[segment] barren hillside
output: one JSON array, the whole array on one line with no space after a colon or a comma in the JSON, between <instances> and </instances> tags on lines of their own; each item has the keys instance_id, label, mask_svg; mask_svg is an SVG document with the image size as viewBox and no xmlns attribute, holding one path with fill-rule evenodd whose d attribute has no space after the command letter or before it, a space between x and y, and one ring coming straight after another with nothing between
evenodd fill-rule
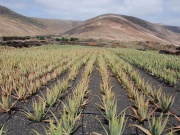
<instances>
[{"instance_id":1,"label":"barren hillside","mask_svg":"<svg viewBox=\"0 0 180 135\"><path fill-rule=\"evenodd\" d=\"M73 37L83 38L104 39L116 40L125 41L155 41L160 42L166 44L173 44L180 45L180 28L175 26L170 26L162 25L151 23L141 19L129 16L120 15L112 14L107 14L99 16L89 19L85 21L60 20L50 19L44 19L28 17L19 14L12 11L6 7L0 6L0 36L26 36L42 35L61 34L62 36Z\"/></svg>"},{"instance_id":2,"label":"barren hillside","mask_svg":"<svg viewBox=\"0 0 180 135\"><path fill-rule=\"evenodd\" d=\"M180 34L176 33L173 32L156 24L151 23L137 18L128 16L112 14L105 14L107 15L102 15L85 21L79 26L71 30L64 33L63 36L70 36L82 38L86 38L105 39L117 40L126 41L146 41L144 40L152 41L156 41L164 43L170 43L179 44L180 42Z\"/></svg>"},{"instance_id":3,"label":"barren hillside","mask_svg":"<svg viewBox=\"0 0 180 135\"><path fill-rule=\"evenodd\" d=\"M27 17L14 12L7 8L2 6L0 6L0 36L10 36L14 35L19 36L31 35L29 36L38 35L45 35L56 34L60 34L66 31L71 29L81 23L80 21L61 20L46 19L42 19Z\"/></svg>"},{"instance_id":4,"label":"barren hillside","mask_svg":"<svg viewBox=\"0 0 180 135\"><path fill-rule=\"evenodd\" d=\"M165 25L161 25L161 27L165 28L176 33L180 33L180 26L173 26Z\"/></svg>"}]
</instances>

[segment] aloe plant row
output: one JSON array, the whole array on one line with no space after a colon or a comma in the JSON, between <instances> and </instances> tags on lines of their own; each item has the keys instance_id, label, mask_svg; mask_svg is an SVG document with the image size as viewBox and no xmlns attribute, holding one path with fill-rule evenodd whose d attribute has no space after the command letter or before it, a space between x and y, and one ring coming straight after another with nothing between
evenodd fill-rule
<instances>
[{"instance_id":1,"label":"aloe plant row","mask_svg":"<svg viewBox=\"0 0 180 135\"><path fill-rule=\"evenodd\" d=\"M150 110L149 107L149 103L148 99L145 103L145 98L141 98L141 99L138 97L145 97L144 95L140 96L141 94L138 90L136 86L126 73L123 67L124 62L121 66L121 62L120 60L117 64L116 55L111 54L111 57L110 55L106 55L106 59L108 60L109 65L111 68L113 72L117 77L123 86L127 91L127 95L134 105L131 107L134 113L134 115L133 115L139 122L143 122L144 120L148 118Z\"/></svg>"},{"instance_id":2,"label":"aloe plant row","mask_svg":"<svg viewBox=\"0 0 180 135\"><path fill-rule=\"evenodd\" d=\"M167 83L175 86L180 78L180 65L178 57L174 56L170 56L159 54L156 52L151 51L147 51L145 52L132 49L115 49L117 50L111 49L114 52L118 55L126 60L132 64L136 65L136 66L149 72L150 74L159 78L161 78Z\"/></svg>"},{"instance_id":3,"label":"aloe plant row","mask_svg":"<svg viewBox=\"0 0 180 135\"><path fill-rule=\"evenodd\" d=\"M113 91L112 90L112 86L110 84L110 76L108 71L107 66L103 57L104 57L103 54L99 54L98 60L99 70L100 74L101 72L101 81L102 79L101 85L101 89L100 91L101 95L101 99L100 97L101 104L98 105L103 112L102 113L102 114L105 113L104 116L108 122L109 127L109 131L106 131L105 129L106 134L115 135L122 135L126 125L125 113L122 115L120 117L117 111L117 103L115 95Z\"/></svg>"}]
</instances>

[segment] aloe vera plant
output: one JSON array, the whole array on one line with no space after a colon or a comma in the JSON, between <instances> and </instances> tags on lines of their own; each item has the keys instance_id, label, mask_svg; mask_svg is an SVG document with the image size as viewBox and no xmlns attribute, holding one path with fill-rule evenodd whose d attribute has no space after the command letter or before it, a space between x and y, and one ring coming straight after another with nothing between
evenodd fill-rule
<instances>
[{"instance_id":1,"label":"aloe vera plant","mask_svg":"<svg viewBox=\"0 0 180 135\"><path fill-rule=\"evenodd\" d=\"M124 111L123 115L118 116L116 113L113 118L111 118L113 119L109 121L109 132L106 130L102 123L99 119L97 119L100 123L104 130L106 134L107 135L123 135L123 133L125 129L127 121L127 119L125 117L125 113Z\"/></svg>"},{"instance_id":2,"label":"aloe vera plant","mask_svg":"<svg viewBox=\"0 0 180 135\"><path fill-rule=\"evenodd\" d=\"M159 101L162 94L162 88L157 89L159 90L154 90L151 92L152 98L151 99L154 103L158 103L158 101Z\"/></svg>"},{"instance_id":3,"label":"aloe vera plant","mask_svg":"<svg viewBox=\"0 0 180 135\"><path fill-rule=\"evenodd\" d=\"M46 93L44 99L46 102L47 107L49 107L55 104L57 100L58 96L58 92L57 94L56 91L52 90L54 89L50 90L47 88Z\"/></svg>"},{"instance_id":4,"label":"aloe vera plant","mask_svg":"<svg viewBox=\"0 0 180 135\"><path fill-rule=\"evenodd\" d=\"M100 87L101 87L100 93L101 92L103 94L105 94L106 90L107 92L109 88L110 90L109 85L110 87L110 83L109 79L103 79L103 81L101 82L105 82L107 83L101 83ZM105 78L105 77L104 76L104 78Z\"/></svg>"},{"instance_id":5,"label":"aloe vera plant","mask_svg":"<svg viewBox=\"0 0 180 135\"><path fill-rule=\"evenodd\" d=\"M49 82L51 79L51 74L49 72L46 76L46 82Z\"/></svg>"},{"instance_id":6,"label":"aloe vera plant","mask_svg":"<svg viewBox=\"0 0 180 135\"><path fill-rule=\"evenodd\" d=\"M79 127L77 126L76 125L76 124L78 120L80 117L81 113L77 114L79 113L75 113L73 116L71 113L68 113L64 112L62 118L62 122L63 130L64 134L70 135L71 134Z\"/></svg>"},{"instance_id":7,"label":"aloe vera plant","mask_svg":"<svg viewBox=\"0 0 180 135\"><path fill-rule=\"evenodd\" d=\"M23 111L23 112L28 118L29 119L33 121L35 121L39 122L44 120L48 111L45 111L46 107L46 101L43 101L45 100L39 97L38 99L38 103L37 101L33 101L32 105L33 111L33 113L31 113L26 107L26 111Z\"/></svg>"},{"instance_id":8,"label":"aloe vera plant","mask_svg":"<svg viewBox=\"0 0 180 135\"><path fill-rule=\"evenodd\" d=\"M39 90L41 86L41 81L38 79L36 79L35 82L35 86L37 90Z\"/></svg>"},{"instance_id":9,"label":"aloe vera plant","mask_svg":"<svg viewBox=\"0 0 180 135\"><path fill-rule=\"evenodd\" d=\"M47 82L46 77L44 75L41 79L41 85L45 85Z\"/></svg>"},{"instance_id":10,"label":"aloe vera plant","mask_svg":"<svg viewBox=\"0 0 180 135\"><path fill-rule=\"evenodd\" d=\"M15 90L15 98L18 100L26 100L29 94L29 92L26 86L27 85L21 85L18 90Z\"/></svg>"},{"instance_id":11,"label":"aloe vera plant","mask_svg":"<svg viewBox=\"0 0 180 135\"><path fill-rule=\"evenodd\" d=\"M149 117L150 114L149 109L149 101L148 99L145 103L145 101L138 104L137 108L131 107L132 111L133 109L134 115L133 116L138 120L141 122L142 122Z\"/></svg>"},{"instance_id":12,"label":"aloe vera plant","mask_svg":"<svg viewBox=\"0 0 180 135\"><path fill-rule=\"evenodd\" d=\"M108 121L112 119L113 118L113 114L114 116L117 112L117 103L115 101L114 97L110 99L104 96L103 95L103 99L101 105L99 105L100 108L105 111L105 117Z\"/></svg>"},{"instance_id":13,"label":"aloe vera plant","mask_svg":"<svg viewBox=\"0 0 180 135\"><path fill-rule=\"evenodd\" d=\"M28 88L29 94L35 94L37 91L36 84L35 84L31 81L29 84Z\"/></svg>"},{"instance_id":14,"label":"aloe vera plant","mask_svg":"<svg viewBox=\"0 0 180 135\"><path fill-rule=\"evenodd\" d=\"M159 101L159 108L163 110L165 112L169 111L170 107L173 105L175 98L175 96L173 95L171 96L167 94L163 93L162 94L158 101Z\"/></svg>"},{"instance_id":15,"label":"aloe vera plant","mask_svg":"<svg viewBox=\"0 0 180 135\"><path fill-rule=\"evenodd\" d=\"M50 124L49 131L51 135L63 135L62 121L61 119L60 122L57 123L57 126L54 124L52 120L50 120Z\"/></svg>"},{"instance_id":16,"label":"aloe vera plant","mask_svg":"<svg viewBox=\"0 0 180 135\"><path fill-rule=\"evenodd\" d=\"M76 99L72 98L71 97L68 101L68 103L63 103L64 107L64 109L66 112L67 113L73 115L74 115L78 112L79 108L79 106L77 104Z\"/></svg>"},{"instance_id":17,"label":"aloe vera plant","mask_svg":"<svg viewBox=\"0 0 180 135\"><path fill-rule=\"evenodd\" d=\"M10 111L13 106L18 102L16 100L13 104L11 101L11 96L9 95L1 95L1 99L2 101L0 103L0 112L6 112Z\"/></svg>"},{"instance_id":18,"label":"aloe vera plant","mask_svg":"<svg viewBox=\"0 0 180 135\"><path fill-rule=\"evenodd\" d=\"M62 94L66 89L68 89L69 86L70 88L69 80L68 79L64 79L60 82L57 83L61 84L59 88L59 90ZM60 98L60 95L57 97Z\"/></svg>"},{"instance_id":19,"label":"aloe vera plant","mask_svg":"<svg viewBox=\"0 0 180 135\"><path fill-rule=\"evenodd\" d=\"M137 95L134 101L135 105L135 107L131 107L131 108L134 113L133 117L134 116L139 122L144 122L144 120L146 120L150 115L151 117L152 113L157 109L155 108L154 110L150 110L149 105L149 99L145 100L145 95L141 94L139 95Z\"/></svg>"},{"instance_id":20,"label":"aloe vera plant","mask_svg":"<svg viewBox=\"0 0 180 135\"><path fill-rule=\"evenodd\" d=\"M134 102L133 100L134 106L138 108L140 106L141 106L142 103L143 105L146 99L146 96L141 93L138 93L136 96Z\"/></svg>"},{"instance_id":21,"label":"aloe vera plant","mask_svg":"<svg viewBox=\"0 0 180 135\"><path fill-rule=\"evenodd\" d=\"M53 122L53 120L50 120L48 129L45 129L45 131L46 135L64 135L63 131L62 120L61 118L60 123L57 119L56 117L56 124L57 122L56 126ZM42 135L36 131L36 130L32 130L37 134L35 135Z\"/></svg>"},{"instance_id":22,"label":"aloe vera plant","mask_svg":"<svg viewBox=\"0 0 180 135\"><path fill-rule=\"evenodd\" d=\"M127 119L125 117L125 111L122 116L118 117L119 116L116 116L111 120L109 126L110 124L109 129L110 135L123 135L124 130L126 126Z\"/></svg>"},{"instance_id":23,"label":"aloe vera plant","mask_svg":"<svg viewBox=\"0 0 180 135\"><path fill-rule=\"evenodd\" d=\"M128 97L132 100L135 100L137 96L139 93L138 92L133 85L129 85L128 89L127 90Z\"/></svg>"},{"instance_id":24,"label":"aloe vera plant","mask_svg":"<svg viewBox=\"0 0 180 135\"><path fill-rule=\"evenodd\" d=\"M144 86L143 91L146 95L150 95L152 91L152 86L150 84L146 83Z\"/></svg>"},{"instance_id":25,"label":"aloe vera plant","mask_svg":"<svg viewBox=\"0 0 180 135\"><path fill-rule=\"evenodd\" d=\"M76 89L73 93L73 100L74 98L77 105L78 106L83 107L87 104L88 100L89 99L84 100L84 98L87 93L86 88L88 87L84 86L86 87L83 87L83 89Z\"/></svg>"},{"instance_id":26,"label":"aloe vera plant","mask_svg":"<svg viewBox=\"0 0 180 135\"><path fill-rule=\"evenodd\" d=\"M156 118L158 117L153 116L151 121L149 120L148 119L149 125L149 130L144 128L145 127L143 127L139 125L134 125L136 124L132 125L138 128L144 132L145 134L150 135L161 135L165 129L167 123L169 118L169 116L166 117L164 121L163 120L163 114L161 114L160 117Z\"/></svg>"},{"instance_id":27,"label":"aloe vera plant","mask_svg":"<svg viewBox=\"0 0 180 135\"><path fill-rule=\"evenodd\" d=\"M3 94L10 95L11 95L13 88L13 86L9 85L11 84L5 83L3 87L2 85L0 88L1 89Z\"/></svg>"}]
</instances>

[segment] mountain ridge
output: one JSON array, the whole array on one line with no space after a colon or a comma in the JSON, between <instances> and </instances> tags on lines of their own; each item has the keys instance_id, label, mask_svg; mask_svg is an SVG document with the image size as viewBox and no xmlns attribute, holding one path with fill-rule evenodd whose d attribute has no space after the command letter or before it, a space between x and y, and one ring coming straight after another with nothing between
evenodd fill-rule
<instances>
[{"instance_id":1,"label":"mountain ridge","mask_svg":"<svg viewBox=\"0 0 180 135\"><path fill-rule=\"evenodd\" d=\"M55 19L47 19L41 18L27 17L17 13L5 7L0 5L0 36L28 36L43 35L60 34L74 27L80 23L82 22L80 21L65 20Z\"/></svg>"},{"instance_id":2,"label":"mountain ridge","mask_svg":"<svg viewBox=\"0 0 180 135\"><path fill-rule=\"evenodd\" d=\"M156 41L164 43L170 43L179 44L180 42L180 34L174 32L160 26L141 19L135 17L122 15L112 14L104 14L106 15L101 15L87 20L77 27L74 28L64 33L63 36L74 36L80 38L87 38L85 37L93 38L97 39L102 38L114 40L131 41L135 40L140 41L148 41L148 40L152 41Z\"/></svg>"},{"instance_id":3,"label":"mountain ridge","mask_svg":"<svg viewBox=\"0 0 180 135\"><path fill-rule=\"evenodd\" d=\"M84 21L63 20L57 19L49 19L29 17L24 16L13 11L3 6L0 6L0 36L24 36L47 35L59 35L67 37L87 38L100 39L118 40L123 41L157 41L166 44L180 44L180 28L175 26L162 25L149 22L145 20L130 16L114 14L106 14L94 17Z\"/></svg>"}]
</instances>

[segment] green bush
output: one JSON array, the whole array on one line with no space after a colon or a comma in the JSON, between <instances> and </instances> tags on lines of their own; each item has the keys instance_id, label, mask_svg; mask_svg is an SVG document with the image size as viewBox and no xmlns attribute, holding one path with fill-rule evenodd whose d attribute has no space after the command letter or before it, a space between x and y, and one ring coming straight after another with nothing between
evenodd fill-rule
<instances>
[{"instance_id":1,"label":"green bush","mask_svg":"<svg viewBox=\"0 0 180 135\"><path fill-rule=\"evenodd\" d=\"M62 37L62 41L66 41L66 38Z\"/></svg>"},{"instance_id":2,"label":"green bush","mask_svg":"<svg viewBox=\"0 0 180 135\"><path fill-rule=\"evenodd\" d=\"M69 39L62 37L62 39L61 40L65 42L68 42L69 40Z\"/></svg>"},{"instance_id":3,"label":"green bush","mask_svg":"<svg viewBox=\"0 0 180 135\"><path fill-rule=\"evenodd\" d=\"M77 41L79 39L77 38L72 38L74 37L70 38L70 41Z\"/></svg>"},{"instance_id":4,"label":"green bush","mask_svg":"<svg viewBox=\"0 0 180 135\"><path fill-rule=\"evenodd\" d=\"M61 39L60 38L56 38L55 41L61 41Z\"/></svg>"},{"instance_id":5,"label":"green bush","mask_svg":"<svg viewBox=\"0 0 180 135\"><path fill-rule=\"evenodd\" d=\"M45 37L44 36L40 36L39 39L41 40L45 40Z\"/></svg>"}]
</instances>

